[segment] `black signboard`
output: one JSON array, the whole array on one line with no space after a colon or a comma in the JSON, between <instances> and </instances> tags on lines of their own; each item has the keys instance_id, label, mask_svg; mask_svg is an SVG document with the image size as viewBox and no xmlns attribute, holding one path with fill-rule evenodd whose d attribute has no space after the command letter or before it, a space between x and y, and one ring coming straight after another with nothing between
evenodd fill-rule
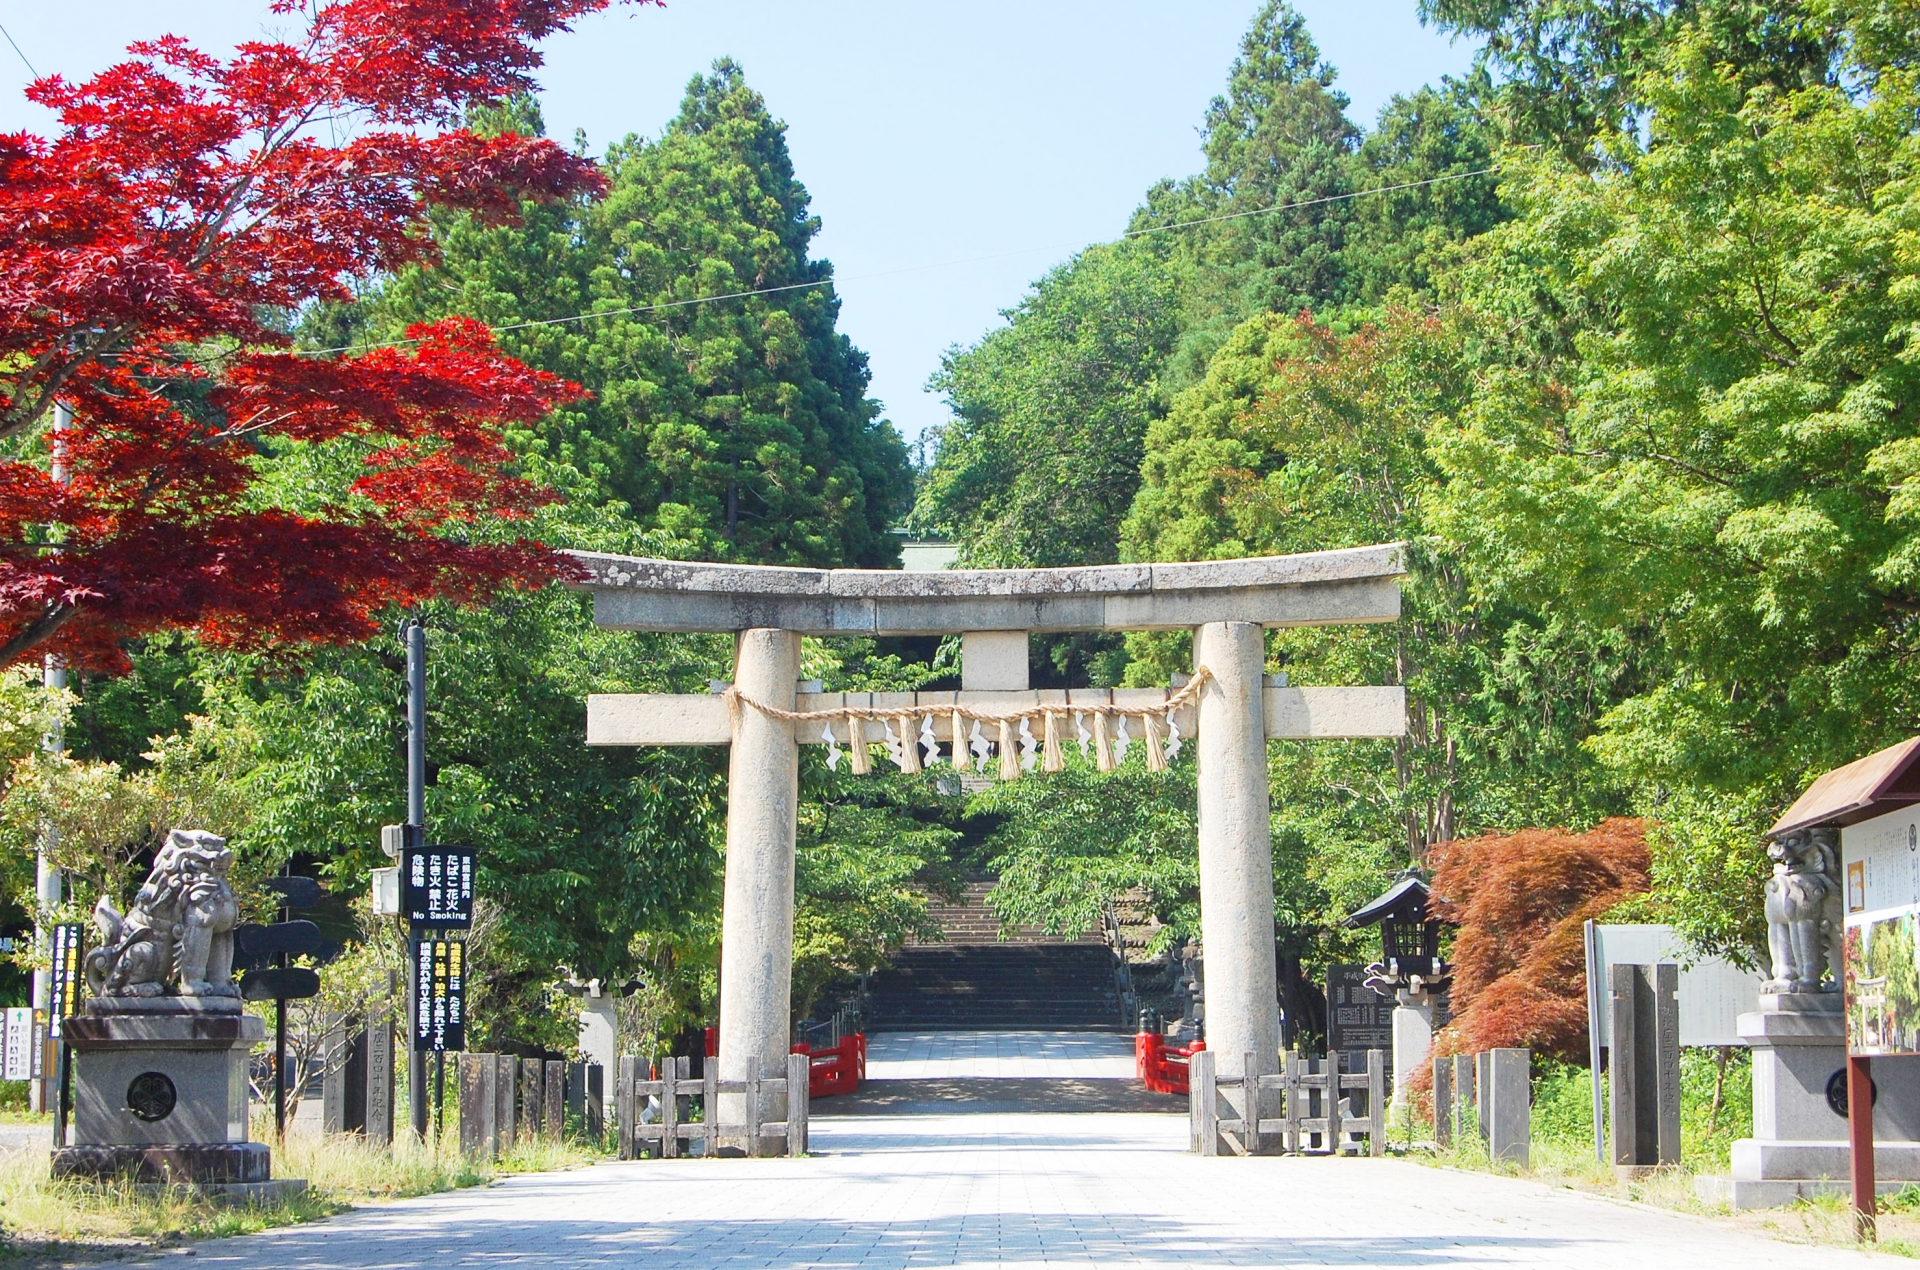
<instances>
[{"instance_id":1,"label":"black signboard","mask_svg":"<svg viewBox=\"0 0 1920 1270\"><path fill-rule=\"evenodd\" d=\"M1352 964L1336 964L1329 967L1327 986L1328 1010L1328 1048L1343 1053L1376 1049L1392 1052L1392 1011L1396 1003L1393 996L1380 994L1365 984L1366 967Z\"/></svg>"},{"instance_id":2,"label":"black signboard","mask_svg":"<svg viewBox=\"0 0 1920 1270\"><path fill-rule=\"evenodd\" d=\"M246 971L241 983L241 996L246 1001L281 1001L306 999L319 995L320 982L316 971L303 967L270 967Z\"/></svg>"},{"instance_id":3,"label":"black signboard","mask_svg":"<svg viewBox=\"0 0 1920 1270\"><path fill-rule=\"evenodd\" d=\"M464 1050L465 1003L464 997L465 949L464 942L448 939L426 939L417 942L415 962L413 1049L417 1052L456 1052Z\"/></svg>"},{"instance_id":4,"label":"black signboard","mask_svg":"<svg viewBox=\"0 0 1920 1270\"><path fill-rule=\"evenodd\" d=\"M52 967L49 1035L56 1038L62 1035L64 1019L81 1014L84 983L82 964L83 952L83 926L79 923L59 923L52 930Z\"/></svg>"},{"instance_id":5,"label":"black signboard","mask_svg":"<svg viewBox=\"0 0 1920 1270\"><path fill-rule=\"evenodd\" d=\"M415 929L467 929L472 925L475 852L472 847L437 845L407 849L403 854L401 869L401 913Z\"/></svg>"}]
</instances>

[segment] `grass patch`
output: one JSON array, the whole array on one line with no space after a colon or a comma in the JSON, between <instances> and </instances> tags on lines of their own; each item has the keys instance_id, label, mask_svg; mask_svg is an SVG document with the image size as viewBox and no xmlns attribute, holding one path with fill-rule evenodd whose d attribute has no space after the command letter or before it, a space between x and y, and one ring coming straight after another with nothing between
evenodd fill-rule
<instances>
[{"instance_id":1,"label":"grass patch","mask_svg":"<svg viewBox=\"0 0 1920 1270\"><path fill-rule=\"evenodd\" d=\"M274 1150L274 1176L306 1179L310 1187L299 1197L267 1204L229 1205L183 1193L150 1194L126 1184L50 1179L47 1153L36 1148L0 1154L0 1265L25 1268L76 1265L155 1252L196 1240L244 1234L335 1215L356 1205L481 1185L503 1174L569 1169L592 1163L603 1155L574 1143L517 1145L499 1161L483 1162L403 1141L391 1149L370 1147L361 1139L295 1134Z\"/></svg>"}]
</instances>

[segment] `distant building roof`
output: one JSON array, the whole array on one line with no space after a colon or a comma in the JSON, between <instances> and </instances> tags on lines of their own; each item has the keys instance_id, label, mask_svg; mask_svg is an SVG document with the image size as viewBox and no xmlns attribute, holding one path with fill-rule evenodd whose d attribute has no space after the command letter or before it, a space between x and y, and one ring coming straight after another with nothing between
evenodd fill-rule
<instances>
[{"instance_id":1,"label":"distant building roof","mask_svg":"<svg viewBox=\"0 0 1920 1270\"><path fill-rule=\"evenodd\" d=\"M1920 802L1920 737L1915 737L1821 775L1766 833L1774 838L1799 829L1821 826L1855 824L1897 808Z\"/></svg>"}]
</instances>

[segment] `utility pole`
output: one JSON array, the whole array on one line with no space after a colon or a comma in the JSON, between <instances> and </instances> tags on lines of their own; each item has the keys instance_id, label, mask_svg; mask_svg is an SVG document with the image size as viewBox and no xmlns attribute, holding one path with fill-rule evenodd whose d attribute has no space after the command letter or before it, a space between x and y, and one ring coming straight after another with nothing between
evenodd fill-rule
<instances>
[{"instance_id":1,"label":"utility pole","mask_svg":"<svg viewBox=\"0 0 1920 1270\"><path fill-rule=\"evenodd\" d=\"M32 1004L38 1018L51 1019L51 942L42 919L64 900L63 878L51 861L59 845L57 826L49 822L42 826L36 860L35 966L32 989ZM73 423L72 408L64 402L55 402L50 477L57 484L65 484L70 479L66 435ZM35 1029L41 1078L30 1081L32 1111L45 1111L50 1105L49 1088L56 1064L48 1061L46 1033ZM68 681L66 666L60 657L50 654L43 658L43 687L50 693L66 689ZM64 719L57 713L43 740L44 751L56 758L64 749ZM58 539L58 526L49 525L49 539ZM58 553L57 540L50 547L50 552Z\"/></svg>"},{"instance_id":2,"label":"utility pole","mask_svg":"<svg viewBox=\"0 0 1920 1270\"><path fill-rule=\"evenodd\" d=\"M419 618L409 619L403 627L406 647L407 689L407 825L405 837L410 847L426 846L424 798L426 725L425 661L426 651L424 626ZM408 1005L409 1100L411 1125L417 1140L425 1141L428 1129L429 1098L423 1055L414 1047L412 1039L417 1033L419 938L410 931Z\"/></svg>"}]
</instances>

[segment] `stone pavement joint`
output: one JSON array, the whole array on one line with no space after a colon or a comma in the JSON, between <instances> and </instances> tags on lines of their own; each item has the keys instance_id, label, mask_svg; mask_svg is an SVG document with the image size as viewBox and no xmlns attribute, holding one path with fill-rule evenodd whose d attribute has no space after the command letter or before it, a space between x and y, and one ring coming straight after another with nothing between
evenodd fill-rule
<instances>
[{"instance_id":1,"label":"stone pavement joint","mask_svg":"<svg viewBox=\"0 0 1920 1270\"><path fill-rule=\"evenodd\" d=\"M1791 1245L1703 1219L1650 1211L1520 1180L1434 1169L1410 1161L1312 1158L1204 1159L1184 1154L1186 1123L1179 1117L1134 1115L973 1115L823 1121L814 1135L814 1159L646 1161L514 1178L491 1187L386 1204L326 1222L201 1245L199 1258L230 1270L352 1270L516 1266L553 1270L644 1264L650 1270L719 1270L723 1268L906 1270L939 1266L1314 1266L1688 1270L1737 1266L1744 1270L1816 1270L1867 1263L1859 1251Z\"/></svg>"}]
</instances>

